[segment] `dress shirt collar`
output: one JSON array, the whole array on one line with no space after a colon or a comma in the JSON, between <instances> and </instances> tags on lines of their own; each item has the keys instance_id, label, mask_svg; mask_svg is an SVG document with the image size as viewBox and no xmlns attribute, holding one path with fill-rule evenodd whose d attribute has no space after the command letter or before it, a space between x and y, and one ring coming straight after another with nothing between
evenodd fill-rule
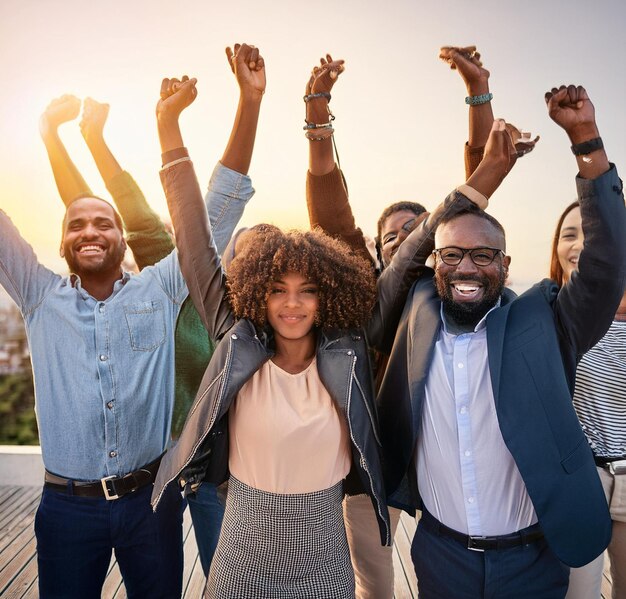
<instances>
[{"instance_id":1,"label":"dress shirt collar","mask_svg":"<svg viewBox=\"0 0 626 599\"><path fill-rule=\"evenodd\" d=\"M446 334L450 335L454 335L465 334L460 332L454 332L454 326L450 323L448 323L445 316L443 303L441 303L440 310L441 318L443 325L443 330ZM500 307L502 299L501 296L496 303L485 315L482 319L478 322L473 331L474 333L480 331L486 327L486 321L488 314Z\"/></svg>"}]
</instances>

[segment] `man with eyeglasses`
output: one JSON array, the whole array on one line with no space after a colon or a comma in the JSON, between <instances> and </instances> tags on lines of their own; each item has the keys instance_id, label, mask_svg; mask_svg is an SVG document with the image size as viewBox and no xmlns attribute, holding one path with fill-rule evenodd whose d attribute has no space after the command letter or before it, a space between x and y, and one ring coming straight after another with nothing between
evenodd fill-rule
<instances>
[{"instance_id":1,"label":"man with eyeglasses","mask_svg":"<svg viewBox=\"0 0 626 599\"><path fill-rule=\"evenodd\" d=\"M402 312L382 306L388 338L381 349L391 354L378 399L387 488L392 502L412 513L419 508L422 513L411 549L421 599L452 597L563 598L568 590L569 566L581 566L603 552L611 537L611 522L593 458L571 403L577 359L605 334L622 296L626 274L626 214L621 182L602 149L592 105L583 87L563 86L545 94L550 116L569 136L579 169L577 180L585 240L578 271L562 289L546 279L519 297L504 287L509 265L502 225L483 211L487 204L484 181L475 177L491 157L495 131L489 139L484 159L473 176L406 239L379 280L380 299L385 302L384 288L393 271L409 260L418 276ZM492 162L487 173L504 175L511 166ZM424 257L431 248L434 271L424 267Z\"/></svg>"}]
</instances>

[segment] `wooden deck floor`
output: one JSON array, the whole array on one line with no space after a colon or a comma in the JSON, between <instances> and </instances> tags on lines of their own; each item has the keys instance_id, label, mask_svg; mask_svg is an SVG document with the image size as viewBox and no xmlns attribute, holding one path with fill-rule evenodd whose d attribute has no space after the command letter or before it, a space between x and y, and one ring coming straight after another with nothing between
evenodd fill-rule
<instances>
[{"instance_id":1,"label":"wooden deck floor","mask_svg":"<svg viewBox=\"0 0 626 599\"><path fill-rule=\"evenodd\" d=\"M38 599L36 549L33 525L40 494L40 487L0 486L0 597L7 599ZM395 599L417 598L417 584L410 557L410 545L416 526L416 521L403 512L395 539L393 557L395 576ZM204 585L204 580L188 510L184 519L184 555L183 596L187 599L197 599L201 596ZM102 595L103 599L125 599L126 595L117 564L112 561L105 583ZM611 599L611 581L606 562L602 590L602 599Z\"/></svg>"}]
</instances>

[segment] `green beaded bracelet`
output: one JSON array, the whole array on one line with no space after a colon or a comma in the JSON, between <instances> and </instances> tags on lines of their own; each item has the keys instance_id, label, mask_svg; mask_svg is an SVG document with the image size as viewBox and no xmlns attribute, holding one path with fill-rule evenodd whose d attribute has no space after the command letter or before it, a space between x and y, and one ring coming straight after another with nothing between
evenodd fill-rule
<instances>
[{"instance_id":1,"label":"green beaded bracelet","mask_svg":"<svg viewBox=\"0 0 626 599\"><path fill-rule=\"evenodd\" d=\"M467 96L465 99L465 103L471 106L481 105L488 102L492 100L493 94L491 92L475 96Z\"/></svg>"}]
</instances>

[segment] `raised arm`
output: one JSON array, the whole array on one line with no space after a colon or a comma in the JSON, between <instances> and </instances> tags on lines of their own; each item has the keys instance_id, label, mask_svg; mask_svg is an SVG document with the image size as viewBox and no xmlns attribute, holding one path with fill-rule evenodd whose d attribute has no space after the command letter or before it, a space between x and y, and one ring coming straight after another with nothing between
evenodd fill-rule
<instances>
[{"instance_id":1,"label":"raised arm","mask_svg":"<svg viewBox=\"0 0 626 599\"><path fill-rule=\"evenodd\" d=\"M306 135L309 146L309 167L306 184L306 198L311 228L319 227L331 236L338 238L346 243L358 254L368 261L372 259L367 249L362 230L356 227L343 174L335 162L332 136L333 132L330 108L331 91L339 76L345 69L343 60L335 60L328 54L320 60L320 66L314 67L307 83L304 96L305 108Z\"/></svg>"},{"instance_id":2,"label":"raised arm","mask_svg":"<svg viewBox=\"0 0 626 599\"><path fill-rule=\"evenodd\" d=\"M558 324L578 354L584 353L602 337L610 325L623 294L626 280L626 210L624 206L623 187L614 166L610 165L600 137L595 117L595 111L586 91L582 86L569 85L555 88L545 94L549 115L568 135L579 171L576 181L581 212L584 237L584 248L579 257L578 270L560 290L555 306Z\"/></svg>"},{"instance_id":3,"label":"raised arm","mask_svg":"<svg viewBox=\"0 0 626 599\"><path fill-rule=\"evenodd\" d=\"M140 269L156 263L172 251L174 246L170 236L159 216L151 209L139 187L129 173L124 171L110 149L104 138L104 128L109 112L109 105L86 97L84 102L82 118L80 122L80 129L100 174L117 207L124 222L127 233L127 242L133 253L135 261Z\"/></svg>"},{"instance_id":4,"label":"raised arm","mask_svg":"<svg viewBox=\"0 0 626 599\"><path fill-rule=\"evenodd\" d=\"M434 233L444 215L450 215L468 208L473 203L483 209L487 207L489 199L499 186L515 164L517 156L505 121L498 119L493 122L482 161L465 183L449 194L407 238L400 246L390 263L382 272L377 283L378 298L367 331L369 343L383 353L389 354L410 288L420 277L432 275L432 271L426 267L426 263L434 248Z\"/></svg>"},{"instance_id":5,"label":"raised arm","mask_svg":"<svg viewBox=\"0 0 626 599\"><path fill-rule=\"evenodd\" d=\"M246 203L254 193L251 181L247 174L251 163L254 146L261 103L266 88L265 63L257 48L246 44L235 44L233 48L226 48L226 56L229 66L236 78L240 91L238 104L232 130L223 155L214 170L205 199L211 223L214 240L219 253L223 253L243 213Z\"/></svg>"},{"instance_id":6,"label":"raised arm","mask_svg":"<svg viewBox=\"0 0 626 599\"><path fill-rule=\"evenodd\" d=\"M460 47L453 47L447 46L441 48L439 56L442 60L449 64L451 69L457 71L465 84L467 95L465 100L469 108L469 128L468 141L465 146L464 154L466 180L475 171L481 161L494 119L492 107L492 95L489 88L489 82L490 72L484 68L481 58L481 54L476 50L476 46ZM519 156L526 154L533 149L539 138L531 139L529 134L520 132L517 128L509 124L509 131Z\"/></svg>"},{"instance_id":7,"label":"raised arm","mask_svg":"<svg viewBox=\"0 0 626 599\"><path fill-rule=\"evenodd\" d=\"M71 159L58 133L59 125L76 119L80 111L81 101L73 95L65 95L52 101L41 116L39 123L40 134L45 145L55 182L61 198L65 205L69 204L72 200L81 195L93 193Z\"/></svg>"}]
</instances>

